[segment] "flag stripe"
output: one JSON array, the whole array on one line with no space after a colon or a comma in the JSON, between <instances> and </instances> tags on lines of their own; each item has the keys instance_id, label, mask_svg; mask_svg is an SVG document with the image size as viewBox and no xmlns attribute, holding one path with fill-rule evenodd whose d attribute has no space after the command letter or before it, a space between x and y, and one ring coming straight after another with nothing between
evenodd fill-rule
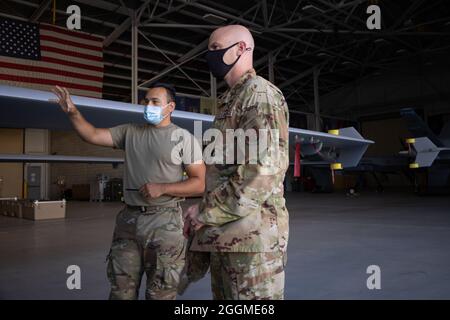
<instances>
[{"instance_id":1,"label":"flag stripe","mask_svg":"<svg viewBox=\"0 0 450 320\"><path fill-rule=\"evenodd\" d=\"M86 60L97 61L101 62L103 60L102 57L99 57L81 53L77 52L73 52L71 51L53 47L41 45L41 50L42 50L58 53L69 56L73 56L86 59Z\"/></svg>"},{"instance_id":2,"label":"flag stripe","mask_svg":"<svg viewBox=\"0 0 450 320\"><path fill-rule=\"evenodd\" d=\"M101 42L103 41L102 38L94 36L79 32L76 32L64 29L50 25L41 23L40 25L40 29L45 30L53 31L78 38L83 39Z\"/></svg>"},{"instance_id":3,"label":"flag stripe","mask_svg":"<svg viewBox=\"0 0 450 320\"><path fill-rule=\"evenodd\" d=\"M73 88L101 93L102 92L102 88L100 87L96 87L84 85L76 84L68 82L59 81L44 79L38 79L30 77L19 76L11 75L0 74L0 78L1 80L34 83L52 85L56 85L63 86L69 88Z\"/></svg>"},{"instance_id":4,"label":"flag stripe","mask_svg":"<svg viewBox=\"0 0 450 320\"><path fill-rule=\"evenodd\" d=\"M100 66L93 66L79 63L71 61L64 60L48 56L42 56L41 61L70 66L83 69L96 71L100 72L104 72L104 68Z\"/></svg>"},{"instance_id":5,"label":"flag stripe","mask_svg":"<svg viewBox=\"0 0 450 320\"><path fill-rule=\"evenodd\" d=\"M94 41L83 39L65 34L63 34L57 31L44 30L40 30L40 36L44 35L51 36L64 39L80 44L85 44L100 48L103 48L103 43L98 41Z\"/></svg>"},{"instance_id":6,"label":"flag stripe","mask_svg":"<svg viewBox=\"0 0 450 320\"><path fill-rule=\"evenodd\" d=\"M103 77L97 77L89 75L57 69L39 66L34 66L17 64L13 63L4 62L0 61L0 67L2 67L17 70L26 70L32 72L37 72L53 74L58 75L65 77L71 77L79 79L94 81L101 82L103 81Z\"/></svg>"},{"instance_id":7,"label":"flag stripe","mask_svg":"<svg viewBox=\"0 0 450 320\"><path fill-rule=\"evenodd\" d=\"M68 45L68 46L72 46L80 48L82 48L94 51L102 52L102 47L98 47L79 43L68 40L63 39L47 35L41 35L40 37L41 41L44 40L51 42Z\"/></svg>"},{"instance_id":8,"label":"flag stripe","mask_svg":"<svg viewBox=\"0 0 450 320\"><path fill-rule=\"evenodd\" d=\"M71 66L63 65L62 67L61 63L56 63L40 61L28 59L20 59L20 62L17 58L7 57L0 57L0 61L8 63L12 63L27 66L38 66L50 68L60 70L58 69L62 69L65 71L77 73L90 75L91 76L103 78L103 71L88 70L84 68L79 68Z\"/></svg>"},{"instance_id":9,"label":"flag stripe","mask_svg":"<svg viewBox=\"0 0 450 320\"><path fill-rule=\"evenodd\" d=\"M40 43L41 48L44 47L49 47L56 48L64 50L71 52L76 52L78 53L90 55L98 58L102 58L103 54L102 55L102 51L94 51L87 49L57 43L45 40L41 40ZM46 51L44 48L42 51L44 54ZM98 63L98 61L94 61L93 63ZM68 56L65 53L64 56ZM83 60L85 60L84 57Z\"/></svg>"},{"instance_id":10,"label":"flag stripe","mask_svg":"<svg viewBox=\"0 0 450 320\"><path fill-rule=\"evenodd\" d=\"M70 82L79 85L89 86L94 87L101 88L102 86L101 82L83 79L79 79L71 77L66 77L61 75L48 73L33 72L21 70L5 69L5 70L10 71L4 74L8 75L12 75L16 77L24 77L36 79L38 80L43 79L51 81L55 81Z\"/></svg>"},{"instance_id":11,"label":"flag stripe","mask_svg":"<svg viewBox=\"0 0 450 320\"><path fill-rule=\"evenodd\" d=\"M82 64L83 65L87 67L89 66L98 67L103 67L103 63L87 60L81 58L75 57L67 57L67 55L64 55L52 52L47 51L43 51L42 53L41 62L44 57L48 57L58 59L63 61L68 60L71 62L80 64L80 68Z\"/></svg>"}]
</instances>

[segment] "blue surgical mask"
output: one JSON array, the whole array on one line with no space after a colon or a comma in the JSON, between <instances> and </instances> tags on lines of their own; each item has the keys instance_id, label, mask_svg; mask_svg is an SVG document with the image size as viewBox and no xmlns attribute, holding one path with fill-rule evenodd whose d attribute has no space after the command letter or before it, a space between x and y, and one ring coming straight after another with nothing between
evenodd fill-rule
<instances>
[{"instance_id":1,"label":"blue surgical mask","mask_svg":"<svg viewBox=\"0 0 450 320\"><path fill-rule=\"evenodd\" d=\"M162 120L166 118L169 114L163 115L162 112L163 109L166 108L167 104L164 106L158 106L146 105L144 108L144 119L149 123L153 125L158 125Z\"/></svg>"}]
</instances>

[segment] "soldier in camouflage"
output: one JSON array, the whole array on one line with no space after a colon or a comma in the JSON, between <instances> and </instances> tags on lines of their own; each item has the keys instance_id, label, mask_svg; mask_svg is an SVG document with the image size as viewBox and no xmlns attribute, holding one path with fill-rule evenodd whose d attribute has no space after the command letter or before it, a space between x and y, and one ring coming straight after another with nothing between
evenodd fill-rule
<instances>
[{"instance_id":1,"label":"soldier in camouflage","mask_svg":"<svg viewBox=\"0 0 450 320\"><path fill-rule=\"evenodd\" d=\"M288 240L288 212L285 205L283 182L288 165L288 107L281 91L271 83L256 74L253 68L252 55L254 43L250 32L244 26L232 25L217 29L211 34L206 58L211 71L216 77L223 78L230 87L218 101L218 109L212 127L225 134L227 129L265 129L269 132L266 150L260 150L256 163L250 163L246 153L244 163L206 165L206 190L201 203L188 209L185 224L185 235L192 235L191 244L188 253L194 257L196 252L203 254L209 253L213 299L284 299L284 270L287 258L286 252ZM237 142L233 141L225 141L224 146Z\"/></svg>"},{"instance_id":2,"label":"soldier in camouflage","mask_svg":"<svg viewBox=\"0 0 450 320\"><path fill-rule=\"evenodd\" d=\"M126 205L117 215L112 244L108 258L107 274L111 284L110 299L137 299L143 273L147 276L145 299L175 299L180 279L180 275L185 263L185 252L186 242L183 236L183 219L180 204L184 197L202 194L205 186L205 168L202 158L201 148L189 132L176 126L171 121L171 113L175 107L175 94L173 88L165 84L157 83L148 90L143 111L147 124L125 124L107 129L96 128L84 119L71 100L69 93L65 88L56 87L54 91L62 108L68 115L74 128L83 140L92 144L125 150L124 177L124 198ZM184 169L189 177L183 180Z\"/></svg>"}]
</instances>

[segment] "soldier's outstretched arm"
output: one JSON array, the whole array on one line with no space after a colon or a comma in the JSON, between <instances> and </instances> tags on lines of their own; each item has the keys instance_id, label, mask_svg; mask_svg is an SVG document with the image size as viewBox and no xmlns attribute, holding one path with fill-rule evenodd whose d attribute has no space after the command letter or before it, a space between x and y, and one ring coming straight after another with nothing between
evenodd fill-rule
<instances>
[{"instance_id":1,"label":"soldier's outstretched arm","mask_svg":"<svg viewBox=\"0 0 450 320\"><path fill-rule=\"evenodd\" d=\"M73 127L80 137L86 142L97 145L102 146L109 147L113 147L113 142L111 134L109 130L105 128L96 128L83 117L81 113L76 107L72 101L69 91L63 87L56 86L51 90L56 95L57 99L53 99L50 101L56 102L60 105L62 109L68 116L71 122Z\"/></svg>"}]
</instances>

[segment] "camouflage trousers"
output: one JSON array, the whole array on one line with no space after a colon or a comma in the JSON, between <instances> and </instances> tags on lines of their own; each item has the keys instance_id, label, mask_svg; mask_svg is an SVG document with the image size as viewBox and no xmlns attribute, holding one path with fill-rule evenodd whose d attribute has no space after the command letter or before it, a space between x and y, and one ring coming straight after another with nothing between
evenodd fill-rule
<instances>
[{"instance_id":1,"label":"camouflage trousers","mask_svg":"<svg viewBox=\"0 0 450 320\"><path fill-rule=\"evenodd\" d=\"M210 265L211 275L211 283L214 300L259 300L263 299L278 300L284 299L284 284L285 278L284 269L287 259L287 254L280 252L266 252L256 253L234 252L228 253L212 252Z\"/></svg>"},{"instance_id":2,"label":"camouflage trousers","mask_svg":"<svg viewBox=\"0 0 450 320\"><path fill-rule=\"evenodd\" d=\"M158 207L149 209L143 213L138 209L126 207L117 215L113 239L108 259L107 273L111 286L110 299L138 299L142 276L146 273L146 288L145 295L146 299L175 299L181 272L185 262L185 249L186 243L182 233L182 208L178 205L174 207Z\"/></svg>"}]
</instances>

